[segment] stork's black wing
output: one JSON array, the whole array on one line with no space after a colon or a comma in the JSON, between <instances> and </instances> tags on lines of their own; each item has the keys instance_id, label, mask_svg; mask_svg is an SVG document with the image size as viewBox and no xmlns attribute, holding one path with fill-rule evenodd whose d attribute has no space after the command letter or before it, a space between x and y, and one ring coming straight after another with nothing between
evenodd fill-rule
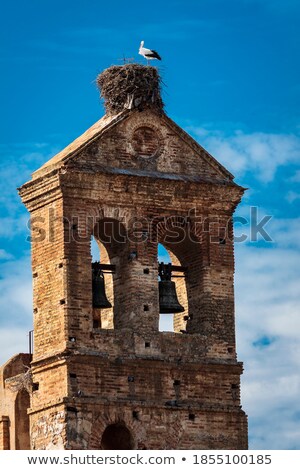
<instances>
[{"instance_id":1,"label":"stork's black wing","mask_svg":"<svg viewBox=\"0 0 300 470\"><path fill-rule=\"evenodd\" d=\"M147 59L148 58L155 58L159 60L162 60L158 53L154 50L150 50L152 51L146 54Z\"/></svg>"}]
</instances>

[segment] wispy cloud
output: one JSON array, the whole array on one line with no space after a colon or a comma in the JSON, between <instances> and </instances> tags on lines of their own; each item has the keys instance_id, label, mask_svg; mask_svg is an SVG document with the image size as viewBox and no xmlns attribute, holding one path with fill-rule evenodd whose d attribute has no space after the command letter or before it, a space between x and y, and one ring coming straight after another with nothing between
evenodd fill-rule
<instances>
[{"instance_id":1,"label":"wispy cloud","mask_svg":"<svg viewBox=\"0 0 300 470\"><path fill-rule=\"evenodd\" d=\"M21 326L25 329L31 325L32 321L32 280L30 256L27 255L20 259L7 260L1 264L0 293L0 309L1 313L0 322L0 326L3 328L13 327L17 325Z\"/></svg>"},{"instance_id":2,"label":"wispy cloud","mask_svg":"<svg viewBox=\"0 0 300 470\"><path fill-rule=\"evenodd\" d=\"M275 250L263 249L255 246L239 245L236 249L236 274L235 278L236 294L236 312L238 357L245 362L245 372L243 377L242 396L243 407L249 415L250 449L284 449L299 448L299 438L298 425L294 417L299 410L300 378L299 374L300 358L300 344L299 340L300 322L299 312L300 304L300 295L298 282L300 258L299 250L286 247ZM287 225L286 232L290 231Z\"/></svg>"},{"instance_id":3,"label":"wispy cloud","mask_svg":"<svg viewBox=\"0 0 300 470\"><path fill-rule=\"evenodd\" d=\"M11 355L28 350L27 345L28 339L25 334L32 328L32 278L30 257L28 253L30 247L28 243L22 242L15 245L15 239L23 232L25 241L27 229L28 214L25 208L21 203L16 188L31 178L30 174L44 162L55 151L48 144L41 142L34 143L30 142L16 143L1 143L0 148L0 170L1 174L0 185L0 200L1 204L0 219L0 236L2 247L0 253L1 270L0 281L0 332L2 340L0 355L0 363L5 362Z\"/></svg>"},{"instance_id":4,"label":"wispy cloud","mask_svg":"<svg viewBox=\"0 0 300 470\"><path fill-rule=\"evenodd\" d=\"M286 196L286 200L290 203L292 204L293 203L299 199L300 199L300 193L298 192L292 191L288 191L287 195Z\"/></svg>"},{"instance_id":5,"label":"wispy cloud","mask_svg":"<svg viewBox=\"0 0 300 470\"><path fill-rule=\"evenodd\" d=\"M241 177L249 172L259 181L268 183L274 179L277 169L282 166L292 164L299 164L300 160L300 137L291 134L270 134L259 132L248 134L241 131L236 131L231 135L226 135L220 131L211 131L201 128L194 128L190 127L189 129L203 146L213 154L230 170L237 176Z\"/></svg>"},{"instance_id":6,"label":"wispy cloud","mask_svg":"<svg viewBox=\"0 0 300 470\"><path fill-rule=\"evenodd\" d=\"M28 142L29 143L9 144L9 143L0 145L0 172L1 176L0 183L0 202L2 206L1 214L5 209L7 217L12 218L14 213L24 209L21 205L17 191L17 187L29 180L32 172L40 166L56 152L56 148L52 147L44 142L38 142L34 143Z\"/></svg>"},{"instance_id":7,"label":"wispy cloud","mask_svg":"<svg viewBox=\"0 0 300 470\"><path fill-rule=\"evenodd\" d=\"M13 258L13 255L9 253L3 249L0 249L0 260L9 260Z\"/></svg>"},{"instance_id":8,"label":"wispy cloud","mask_svg":"<svg viewBox=\"0 0 300 470\"><path fill-rule=\"evenodd\" d=\"M294 175L290 178L290 182L296 183L300 183L300 170L297 170Z\"/></svg>"},{"instance_id":9,"label":"wispy cloud","mask_svg":"<svg viewBox=\"0 0 300 470\"><path fill-rule=\"evenodd\" d=\"M253 245L254 242L264 241L264 246L270 248L289 248L300 249L300 239L298 235L300 231L300 218L281 218L270 213L262 207L251 207L244 205L237 211L237 215L234 219L235 237L236 244L245 243L249 243Z\"/></svg>"},{"instance_id":10,"label":"wispy cloud","mask_svg":"<svg viewBox=\"0 0 300 470\"><path fill-rule=\"evenodd\" d=\"M249 171L258 181L267 183L273 180L279 167L285 166L291 164L300 164L300 139L297 135L289 134L276 134L257 132L248 134L238 130L230 135L226 135L221 131L211 131L205 128L189 127L188 129L203 146L231 171L237 176L242 177Z\"/></svg>"},{"instance_id":11,"label":"wispy cloud","mask_svg":"<svg viewBox=\"0 0 300 470\"><path fill-rule=\"evenodd\" d=\"M28 332L31 328L29 327L28 331L22 327L12 326L8 327L4 327L0 326L1 347L0 352L0 364L1 366L13 356L21 352L25 353L29 351L29 343Z\"/></svg>"}]
</instances>

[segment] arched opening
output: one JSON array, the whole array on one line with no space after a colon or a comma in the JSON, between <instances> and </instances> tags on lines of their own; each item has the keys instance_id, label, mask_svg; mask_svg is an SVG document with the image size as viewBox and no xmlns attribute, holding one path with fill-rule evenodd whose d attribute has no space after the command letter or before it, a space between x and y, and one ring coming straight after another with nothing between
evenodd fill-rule
<instances>
[{"instance_id":1,"label":"arched opening","mask_svg":"<svg viewBox=\"0 0 300 470\"><path fill-rule=\"evenodd\" d=\"M174 314L160 314L159 319L159 331L170 331L174 332ZM171 259L168 252L162 244L158 244L158 263L164 262L165 264L171 263ZM158 276L158 281L160 281L159 277Z\"/></svg>"},{"instance_id":2,"label":"arched opening","mask_svg":"<svg viewBox=\"0 0 300 470\"><path fill-rule=\"evenodd\" d=\"M132 436L128 428L122 423L116 423L108 426L105 430L102 437L101 444L101 450L134 450L133 440Z\"/></svg>"},{"instance_id":3,"label":"arched opening","mask_svg":"<svg viewBox=\"0 0 300 470\"><path fill-rule=\"evenodd\" d=\"M176 294L180 305L184 308L184 312L178 312L173 315L173 328L171 328L171 320L167 320L168 324L167 329L163 324L164 318L161 319L161 331L173 331L177 333L190 333L198 331L195 326L199 319L201 300L203 296L203 283L202 285L203 273L201 238L195 232L195 228L188 218L179 216L169 216L158 222L157 227L158 257L160 261L160 253L163 253L166 260L166 251L173 266L178 266L180 269L172 271L172 276L171 280L175 282Z\"/></svg>"},{"instance_id":4,"label":"arched opening","mask_svg":"<svg viewBox=\"0 0 300 470\"><path fill-rule=\"evenodd\" d=\"M179 313L167 314L161 313L159 319L159 331L165 331L180 332L185 331L186 323L186 319L188 316L188 303L186 286L184 273L179 272L175 272L172 276L172 280L175 284L176 293L179 304L184 308L184 313ZM170 263L175 266L181 267L180 261L170 249L166 249L163 244L159 243L158 246L158 263L162 262L166 264Z\"/></svg>"},{"instance_id":5,"label":"arched opening","mask_svg":"<svg viewBox=\"0 0 300 470\"><path fill-rule=\"evenodd\" d=\"M15 403L15 419L16 441L16 450L30 450L30 443L29 420L29 416L27 413L27 409L30 408L30 397L28 392L24 389L18 392Z\"/></svg>"},{"instance_id":6,"label":"arched opening","mask_svg":"<svg viewBox=\"0 0 300 470\"><path fill-rule=\"evenodd\" d=\"M111 307L103 308L97 308L93 307L93 324L94 328L113 329L114 327L113 316L114 296L113 277L113 273L108 271L104 270L103 279L103 294L107 299L108 303L111 304ZM92 263L98 262L109 265L110 263L110 259L107 250L102 242L93 236L91 238L91 245Z\"/></svg>"},{"instance_id":7,"label":"arched opening","mask_svg":"<svg viewBox=\"0 0 300 470\"><path fill-rule=\"evenodd\" d=\"M102 293L106 298L111 307L93 308L93 322L94 328L112 329L120 327L120 319L122 316L120 311L122 307L122 293L123 287L121 274L122 260L124 260L124 252L127 246L127 233L125 227L120 221L110 218L106 218L99 221L94 228L91 240L91 246L92 262L99 262L101 266L106 265L102 270L103 276Z\"/></svg>"}]
</instances>

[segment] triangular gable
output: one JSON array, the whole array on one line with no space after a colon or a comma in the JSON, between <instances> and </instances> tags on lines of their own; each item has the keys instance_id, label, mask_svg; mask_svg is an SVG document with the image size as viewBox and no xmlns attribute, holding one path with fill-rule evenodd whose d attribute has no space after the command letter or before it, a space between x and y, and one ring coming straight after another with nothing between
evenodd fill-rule
<instances>
[{"instance_id":1,"label":"triangular gable","mask_svg":"<svg viewBox=\"0 0 300 470\"><path fill-rule=\"evenodd\" d=\"M204 179L232 181L233 175L172 120L163 113L159 114L152 110L132 111L125 110L117 115L111 116L105 116L97 122L81 136L37 170L33 175L33 180L55 169L65 166L89 171L110 172L136 175L142 172L154 177L172 175L182 178L198 180Z\"/></svg>"}]
</instances>

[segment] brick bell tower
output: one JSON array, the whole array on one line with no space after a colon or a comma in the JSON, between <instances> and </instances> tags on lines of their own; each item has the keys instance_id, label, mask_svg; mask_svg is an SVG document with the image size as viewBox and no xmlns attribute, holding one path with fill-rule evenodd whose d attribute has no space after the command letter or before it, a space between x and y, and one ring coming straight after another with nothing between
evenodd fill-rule
<instances>
[{"instance_id":1,"label":"brick bell tower","mask_svg":"<svg viewBox=\"0 0 300 470\"><path fill-rule=\"evenodd\" d=\"M20 187L20 196L31 214L34 309L34 348L32 364L33 389L29 411L31 449L247 449L247 418L240 405L240 377L243 367L236 359L233 285L234 267L232 216L244 190L234 182L230 173L164 113L160 92L160 79L156 68L134 64L109 67L98 76L98 83L105 101L106 115L82 135L33 174L31 181ZM161 312L174 317L174 332L159 332L159 319ZM164 245L173 263L158 264L158 244ZM92 263L91 245L93 237L99 248L99 263Z\"/></svg>"}]
</instances>

